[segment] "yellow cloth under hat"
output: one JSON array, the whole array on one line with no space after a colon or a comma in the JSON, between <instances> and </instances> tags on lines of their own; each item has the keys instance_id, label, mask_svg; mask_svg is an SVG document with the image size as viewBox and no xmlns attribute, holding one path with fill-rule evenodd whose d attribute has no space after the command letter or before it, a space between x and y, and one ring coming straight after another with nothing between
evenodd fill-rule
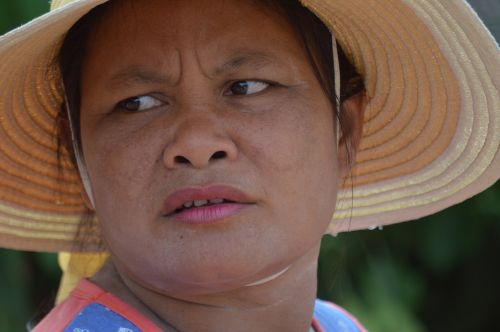
<instances>
[{"instance_id":1,"label":"yellow cloth under hat","mask_svg":"<svg viewBox=\"0 0 500 332\"><path fill-rule=\"evenodd\" d=\"M109 256L107 253L76 253L62 252L58 254L58 259L59 265L63 272L63 276L62 276L59 289L57 294L56 303L57 304L63 301L75 287L78 282L81 278L87 278L93 276L103 265L107 260Z\"/></svg>"}]
</instances>

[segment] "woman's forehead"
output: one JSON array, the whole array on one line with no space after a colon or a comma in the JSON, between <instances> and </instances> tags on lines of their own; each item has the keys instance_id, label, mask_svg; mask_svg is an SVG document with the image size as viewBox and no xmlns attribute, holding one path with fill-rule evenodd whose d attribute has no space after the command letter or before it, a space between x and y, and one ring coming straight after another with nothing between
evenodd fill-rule
<instances>
[{"instance_id":1,"label":"woman's forehead","mask_svg":"<svg viewBox=\"0 0 500 332\"><path fill-rule=\"evenodd\" d=\"M217 1L195 0L186 1L138 0L132 1L118 1L111 6L90 36L88 54L95 62L100 63L104 59L120 55L117 64L129 63L126 69L120 68L113 76L120 80L128 77L130 72L142 72L137 77L149 77L136 67L145 61L154 67L173 66L180 68L182 62L187 62L182 59L183 53L194 53L197 60L204 66L210 67L210 76L238 69L271 65L283 65L291 60L302 62L307 62L303 46L289 21L278 11L264 5L262 1L243 0L233 1Z\"/></svg>"},{"instance_id":2,"label":"woman's forehead","mask_svg":"<svg viewBox=\"0 0 500 332\"><path fill-rule=\"evenodd\" d=\"M270 6L274 1L254 0L219 0L215 1L199 0L182 1L178 0L112 0L97 28L99 32L106 30L131 35L145 31L153 35L184 38L190 33L197 32L196 37L200 39L207 38L213 39L220 35L225 35L234 31L240 38L258 33L262 37L265 30L293 30L288 21L277 6Z\"/></svg>"}]
</instances>

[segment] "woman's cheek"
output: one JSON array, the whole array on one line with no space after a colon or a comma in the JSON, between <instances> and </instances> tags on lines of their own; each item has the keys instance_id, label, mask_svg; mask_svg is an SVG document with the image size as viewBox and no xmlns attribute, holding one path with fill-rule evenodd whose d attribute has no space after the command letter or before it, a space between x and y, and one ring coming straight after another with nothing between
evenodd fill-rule
<instances>
[{"instance_id":1,"label":"woman's cheek","mask_svg":"<svg viewBox=\"0 0 500 332\"><path fill-rule=\"evenodd\" d=\"M273 213L279 222L284 224L294 222L296 232L308 231L312 232L311 236L317 240L318 233L322 233L328 224L334 209L337 184L336 177L336 151L333 118L331 108L328 103L316 104L296 102L287 104L266 114L262 121L251 126L247 126L248 131L243 133L247 138L252 137L254 156L253 160L264 180L264 184L269 195ZM318 227L311 227L315 223Z\"/></svg>"},{"instance_id":2,"label":"woman's cheek","mask_svg":"<svg viewBox=\"0 0 500 332\"><path fill-rule=\"evenodd\" d=\"M143 144L139 141L128 140L110 141L103 137L93 141L98 143L89 150L87 163L96 205L97 218L103 223L101 226L103 230L105 241L111 243L119 243L121 239L127 243L138 243L141 239L142 228L148 227L150 216L146 214L153 209L151 198L156 196L150 194L150 181L149 177L152 161L146 148L142 148ZM130 232L133 228L135 232Z\"/></svg>"}]
</instances>

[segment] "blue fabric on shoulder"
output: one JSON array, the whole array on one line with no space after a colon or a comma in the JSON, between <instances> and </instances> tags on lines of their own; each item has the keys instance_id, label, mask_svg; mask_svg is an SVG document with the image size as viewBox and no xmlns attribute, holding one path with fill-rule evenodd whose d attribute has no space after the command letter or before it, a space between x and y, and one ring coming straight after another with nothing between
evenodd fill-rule
<instances>
[{"instance_id":1,"label":"blue fabric on shoulder","mask_svg":"<svg viewBox=\"0 0 500 332\"><path fill-rule=\"evenodd\" d=\"M344 311L329 303L322 300L317 299L315 303L314 312L314 316L325 332L361 332L352 318L348 315Z\"/></svg>"},{"instance_id":2,"label":"blue fabric on shoulder","mask_svg":"<svg viewBox=\"0 0 500 332\"><path fill-rule=\"evenodd\" d=\"M65 329L64 332L141 332L137 327L128 320L105 306L97 303L91 303L84 308Z\"/></svg>"}]
</instances>

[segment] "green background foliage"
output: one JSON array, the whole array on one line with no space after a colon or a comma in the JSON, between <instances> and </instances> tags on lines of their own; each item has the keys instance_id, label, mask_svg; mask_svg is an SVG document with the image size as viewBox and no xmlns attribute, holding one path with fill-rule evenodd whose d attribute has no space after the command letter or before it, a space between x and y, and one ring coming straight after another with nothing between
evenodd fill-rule
<instances>
[{"instance_id":1,"label":"green background foliage","mask_svg":"<svg viewBox=\"0 0 500 332\"><path fill-rule=\"evenodd\" d=\"M500 251L500 182L490 189L468 201L422 220L386 227L382 230L357 232L341 234L336 237L324 236L318 273L318 296L341 304L352 312L373 332L470 331L490 331L498 329L498 311L500 307L500 267L498 255ZM51 306L56 293L60 273L55 254L33 253L0 249L0 331L25 331L25 324L36 314ZM1 0L0 5L0 35L49 10L47 0ZM500 40L500 0L469 0L496 37Z\"/></svg>"}]
</instances>

